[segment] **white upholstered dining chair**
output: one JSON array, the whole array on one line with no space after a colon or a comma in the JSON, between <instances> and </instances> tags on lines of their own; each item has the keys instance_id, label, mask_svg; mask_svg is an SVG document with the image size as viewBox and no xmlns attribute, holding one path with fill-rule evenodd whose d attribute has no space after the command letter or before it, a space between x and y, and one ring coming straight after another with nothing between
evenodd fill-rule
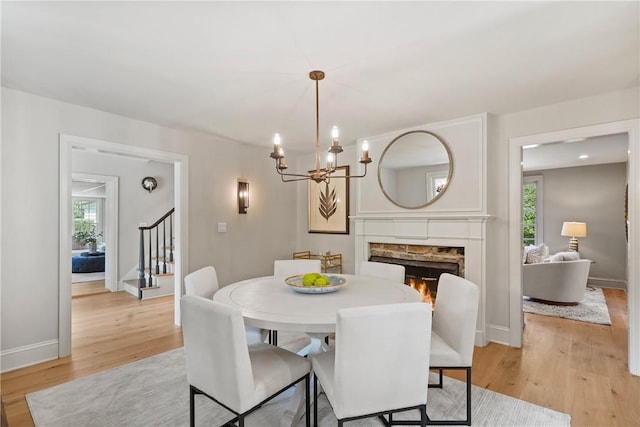
<instances>
[{"instance_id":1,"label":"white upholstered dining chair","mask_svg":"<svg viewBox=\"0 0 640 427\"><path fill-rule=\"evenodd\" d=\"M202 394L235 414L236 418L226 423L237 422L240 427L244 426L245 417L262 406L262 404L304 380L305 393L306 427L310 426L309 385L310 369L311 365L309 360L283 349L264 343L248 345L245 334L243 317L239 310L211 300L186 294L181 300L182 325L187 375L190 391L190 427L195 426L195 395Z\"/></svg>"},{"instance_id":2,"label":"white upholstered dining chair","mask_svg":"<svg viewBox=\"0 0 640 427\"><path fill-rule=\"evenodd\" d=\"M312 273L321 273L321 260L295 259L297 260L274 260L274 277L285 277L293 275Z\"/></svg>"},{"instance_id":3,"label":"white upholstered dining chair","mask_svg":"<svg viewBox=\"0 0 640 427\"><path fill-rule=\"evenodd\" d=\"M346 421L375 416L389 415L387 422L393 424L393 413L417 408L420 413L420 425L425 426L427 421L426 408L428 384L428 372L430 348L431 308L424 302L413 303L391 304L343 309L337 313L335 350L312 356L312 366L315 374L314 385L314 394L317 403L318 380L322 386L340 426ZM317 404L314 404L314 425L317 425Z\"/></svg>"},{"instance_id":4,"label":"white upholstered dining chair","mask_svg":"<svg viewBox=\"0 0 640 427\"><path fill-rule=\"evenodd\" d=\"M215 292L219 289L219 285L217 277L217 272L213 266L207 266L193 272L185 276L184 280L185 288L185 294L198 296L209 299L212 299Z\"/></svg>"},{"instance_id":5,"label":"white upholstered dining chair","mask_svg":"<svg viewBox=\"0 0 640 427\"><path fill-rule=\"evenodd\" d=\"M471 425L471 371L475 339L477 316L480 296L478 286L466 279L444 272L439 279L432 325L431 344L430 368L438 371L439 379L438 384L430 384L429 387L436 388L443 388L443 370L466 370L466 420L430 420L431 425Z\"/></svg>"},{"instance_id":6,"label":"white upholstered dining chair","mask_svg":"<svg viewBox=\"0 0 640 427\"><path fill-rule=\"evenodd\" d=\"M185 290L185 294L196 296L212 300L214 294L219 288L219 283L217 277L217 272L213 266L206 266L189 274L184 278ZM247 336L247 340L250 344L264 342L269 332L258 328L246 325L245 330Z\"/></svg>"},{"instance_id":7,"label":"white upholstered dining chair","mask_svg":"<svg viewBox=\"0 0 640 427\"><path fill-rule=\"evenodd\" d=\"M401 265L397 264L366 261L359 262L358 275L365 276L382 278L392 280L403 284L405 280L405 267Z\"/></svg>"}]
</instances>

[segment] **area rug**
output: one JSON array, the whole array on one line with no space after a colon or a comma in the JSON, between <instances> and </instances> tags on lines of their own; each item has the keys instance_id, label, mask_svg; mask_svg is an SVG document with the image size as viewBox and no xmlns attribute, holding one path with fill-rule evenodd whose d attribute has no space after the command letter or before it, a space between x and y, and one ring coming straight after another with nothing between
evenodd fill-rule
<instances>
[{"instance_id":1,"label":"area rug","mask_svg":"<svg viewBox=\"0 0 640 427\"><path fill-rule=\"evenodd\" d=\"M183 347L174 350L37 392L28 394L26 398L36 426L62 427L171 426L184 426L189 424L189 395L186 377ZM472 420L474 426L569 426L571 416L474 386L472 392ZM465 383L445 377L445 386L444 390L430 389L428 393L428 413L432 419L452 416L463 419L465 411ZM282 415L288 406L290 394L283 394L247 417L245 425L258 427L280 426ZM196 426L219 426L232 418L231 414L204 396L196 396ZM318 398L319 426L332 427L338 424L325 396ZM376 418L350 422L349 427L365 427L382 425ZM416 412L399 415L393 418L415 419ZM295 426L305 425L303 417Z\"/></svg>"},{"instance_id":2,"label":"area rug","mask_svg":"<svg viewBox=\"0 0 640 427\"><path fill-rule=\"evenodd\" d=\"M611 325L611 321L608 309L604 295L600 288L587 287L584 298L578 305L572 306L562 306L542 303L529 300L523 300L523 309L525 312L549 316L565 318L573 320L606 325Z\"/></svg>"}]
</instances>

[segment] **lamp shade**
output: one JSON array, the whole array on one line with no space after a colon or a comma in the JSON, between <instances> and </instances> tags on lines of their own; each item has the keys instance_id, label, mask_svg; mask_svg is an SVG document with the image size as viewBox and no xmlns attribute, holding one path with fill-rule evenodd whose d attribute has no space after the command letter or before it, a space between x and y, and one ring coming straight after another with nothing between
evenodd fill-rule
<instances>
[{"instance_id":1,"label":"lamp shade","mask_svg":"<svg viewBox=\"0 0 640 427\"><path fill-rule=\"evenodd\" d=\"M573 237L587 237L587 224L583 222L563 222L561 234L562 236Z\"/></svg>"}]
</instances>

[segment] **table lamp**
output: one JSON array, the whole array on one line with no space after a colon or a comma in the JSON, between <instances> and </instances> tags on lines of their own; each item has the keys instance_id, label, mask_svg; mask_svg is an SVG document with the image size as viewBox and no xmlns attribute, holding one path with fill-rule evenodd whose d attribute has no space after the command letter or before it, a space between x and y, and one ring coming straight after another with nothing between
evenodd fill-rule
<instances>
[{"instance_id":1,"label":"table lamp","mask_svg":"<svg viewBox=\"0 0 640 427\"><path fill-rule=\"evenodd\" d=\"M569 246L569 250L572 251L578 252L578 242L577 237L587 237L587 227L586 223L582 222L563 222L562 230L560 235L570 237Z\"/></svg>"}]
</instances>

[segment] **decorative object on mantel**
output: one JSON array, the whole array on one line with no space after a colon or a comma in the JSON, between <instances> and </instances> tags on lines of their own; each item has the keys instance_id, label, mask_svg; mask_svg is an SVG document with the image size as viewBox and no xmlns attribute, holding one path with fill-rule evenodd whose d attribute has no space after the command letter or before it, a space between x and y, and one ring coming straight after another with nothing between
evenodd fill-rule
<instances>
[{"instance_id":1,"label":"decorative object on mantel","mask_svg":"<svg viewBox=\"0 0 640 427\"><path fill-rule=\"evenodd\" d=\"M156 179L152 177L148 176L148 177L143 178L141 183L142 187L150 193L155 189L156 189L158 184Z\"/></svg>"},{"instance_id":2,"label":"decorative object on mantel","mask_svg":"<svg viewBox=\"0 0 640 427\"><path fill-rule=\"evenodd\" d=\"M274 136L274 147L273 151L269 156L275 160L276 172L279 174L283 182L288 182L304 180L312 180L318 183L324 182L329 183L332 178L342 178L346 180L349 178L361 178L365 176L367 172L367 164L373 161L369 158L368 151L368 144L365 140L362 146L362 156L358 162L364 165L363 175L334 175L337 169L337 155L343 151L343 149L339 142L339 131L336 125L332 127L332 142L328 150L327 163L325 168L321 168L320 149L319 118L319 97L318 82L324 79L325 75L324 71L314 70L309 73L309 78L315 82L316 116L316 140L315 144L316 158L316 162L315 169L306 174L288 173L284 172L288 167L286 163L283 149L281 145L281 137L277 132Z\"/></svg>"},{"instance_id":3,"label":"decorative object on mantel","mask_svg":"<svg viewBox=\"0 0 640 427\"><path fill-rule=\"evenodd\" d=\"M329 181L323 181L317 182L313 180L308 180L308 233L349 234L349 179L337 179ZM343 178L349 175L349 166L341 166L335 168L332 176L339 178Z\"/></svg>"},{"instance_id":4,"label":"decorative object on mantel","mask_svg":"<svg viewBox=\"0 0 640 427\"><path fill-rule=\"evenodd\" d=\"M238 181L237 186L238 210L238 214L246 214L249 206L249 183L247 182Z\"/></svg>"},{"instance_id":5,"label":"decorative object on mantel","mask_svg":"<svg viewBox=\"0 0 640 427\"><path fill-rule=\"evenodd\" d=\"M570 237L569 250L578 252L578 242L577 237L587 237L587 224L583 222L564 222L561 231L561 235L566 237Z\"/></svg>"}]
</instances>

